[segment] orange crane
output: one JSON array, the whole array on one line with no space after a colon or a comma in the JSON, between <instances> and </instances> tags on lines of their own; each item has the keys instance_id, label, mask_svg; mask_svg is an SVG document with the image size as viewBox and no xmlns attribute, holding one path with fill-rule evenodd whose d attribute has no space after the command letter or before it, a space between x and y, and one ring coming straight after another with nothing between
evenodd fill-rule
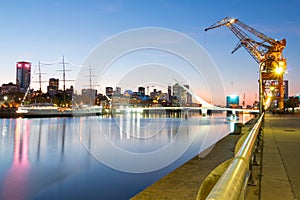
<instances>
[{"instance_id":1,"label":"orange crane","mask_svg":"<svg viewBox=\"0 0 300 200\"><path fill-rule=\"evenodd\" d=\"M286 59L283 57L282 52L286 45L286 41L287 40L283 39L279 41L269 37L266 35L245 24L237 19L227 17L222 20L217 22L204 30L206 31L220 27L225 26L231 30L236 36L239 40L238 44L231 53L233 53L239 49L240 47L244 47L247 51L255 60L259 64L260 70L260 110L267 109L273 100L277 100L278 107L280 110L284 110L284 85L283 76L286 71ZM249 33L254 36L261 41L256 41L246 33Z\"/></svg>"}]
</instances>

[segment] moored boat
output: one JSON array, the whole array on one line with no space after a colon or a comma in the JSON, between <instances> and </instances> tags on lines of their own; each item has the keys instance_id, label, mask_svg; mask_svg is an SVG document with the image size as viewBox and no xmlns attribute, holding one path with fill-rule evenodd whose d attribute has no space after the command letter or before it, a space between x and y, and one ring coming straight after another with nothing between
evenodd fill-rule
<instances>
[{"instance_id":1,"label":"moored boat","mask_svg":"<svg viewBox=\"0 0 300 200\"><path fill-rule=\"evenodd\" d=\"M90 106L71 108L65 108L57 107L52 104L32 104L30 105L23 105L19 107L16 111L17 116L22 117L34 117L38 118L47 117L67 117L86 116L101 115L102 111L102 106Z\"/></svg>"}]
</instances>

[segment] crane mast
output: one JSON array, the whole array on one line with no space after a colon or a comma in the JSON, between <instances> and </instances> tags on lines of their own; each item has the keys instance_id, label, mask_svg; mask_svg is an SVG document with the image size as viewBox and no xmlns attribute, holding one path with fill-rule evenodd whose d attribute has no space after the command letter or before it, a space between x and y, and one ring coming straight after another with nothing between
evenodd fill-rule
<instances>
[{"instance_id":1,"label":"crane mast","mask_svg":"<svg viewBox=\"0 0 300 200\"><path fill-rule=\"evenodd\" d=\"M260 93L262 94L260 100L260 105L265 107L266 110L270 106L272 102L271 100L276 100L278 108L281 110L284 108L284 85L283 76L286 70L286 59L283 57L282 52L286 45L286 40L284 39L279 41L269 37L266 35L247 25L237 19L227 17L222 20L217 22L204 30L206 31L224 26L225 26L231 30L239 40L239 42L231 53L233 53L239 49L239 48L244 47L246 50L254 59L259 65L260 69ZM261 41L255 41L248 33L254 36Z\"/></svg>"}]
</instances>

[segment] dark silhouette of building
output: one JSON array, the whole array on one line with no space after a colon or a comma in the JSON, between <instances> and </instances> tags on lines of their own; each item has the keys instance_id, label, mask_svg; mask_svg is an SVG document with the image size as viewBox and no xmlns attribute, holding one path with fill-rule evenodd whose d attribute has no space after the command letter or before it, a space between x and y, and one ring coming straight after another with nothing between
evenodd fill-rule
<instances>
[{"instance_id":1,"label":"dark silhouette of building","mask_svg":"<svg viewBox=\"0 0 300 200\"><path fill-rule=\"evenodd\" d=\"M16 63L16 84L18 87L19 91L26 91L30 85L31 77L31 62L21 61Z\"/></svg>"},{"instance_id":2,"label":"dark silhouette of building","mask_svg":"<svg viewBox=\"0 0 300 200\"><path fill-rule=\"evenodd\" d=\"M142 97L143 96L145 95L145 87L139 87L138 90L138 91Z\"/></svg>"},{"instance_id":3,"label":"dark silhouette of building","mask_svg":"<svg viewBox=\"0 0 300 200\"><path fill-rule=\"evenodd\" d=\"M288 100L289 98L289 94L288 89L289 91L288 84L288 80L284 80L284 100Z\"/></svg>"},{"instance_id":4,"label":"dark silhouette of building","mask_svg":"<svg viewBox=\"0 0 300 200\"><path fill-rule=\"evenodd\" d=\"M2 84L2 86L0 88L0 94L3 94L1 95L5 94L18 92L18 87L17 85L12 83L11 81L10 83L6 84Z\"/></svg>"},{"instance_id":5,"label":"dark silhouette of building","mask_svg":"<svg viewBox=\"0 0 300 200\"><path fill-rule=\"evenodd\" d=\"M106 96L110 97L111 98L113 94L113 88L111 87L106 87Z\"/></svg>"},{"instance_id":6,"label":"dark silhouette of building","mask_svg":"<svg viewBox=\"0 0 300 200\"><path fill-rule=\"evenodd\" d=\"M171 101L172 99L172 86L168 86L168 100Z\"/></svg>"},{"instance_id":7,"label":"dark silhouette of building","mask_svg":"<svg viewBox=\"0 0 300 200\"><path fill-rule=\"evenodd\" d=\"M50 96L54 96L56 95L59 88L59 79L51 78L49 80L49 85L47 87L47 92Z\"/></svg>"}]
</instances>

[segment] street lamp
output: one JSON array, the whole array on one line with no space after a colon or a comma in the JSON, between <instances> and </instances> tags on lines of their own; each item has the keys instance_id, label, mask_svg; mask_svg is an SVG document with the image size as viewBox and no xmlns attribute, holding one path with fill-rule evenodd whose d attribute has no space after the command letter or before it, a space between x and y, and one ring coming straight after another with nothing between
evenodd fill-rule
<instances>
[{"instance_id":1,"label":"street lamp","mask_svg":"<svg viewBox=\"0 0 300 200\"><path fill-rule=\"evenodd\" d=\"M283 80L283 76L285 72L286 68L286 64L285 60L279 60L279 61L275 63L277 63L277 65L274 70L273 73L275 73L277 81L278 81L279 98L278 99L278 106L280 110L284 109L284 93Z\"/></svg>"}]
</instances>

